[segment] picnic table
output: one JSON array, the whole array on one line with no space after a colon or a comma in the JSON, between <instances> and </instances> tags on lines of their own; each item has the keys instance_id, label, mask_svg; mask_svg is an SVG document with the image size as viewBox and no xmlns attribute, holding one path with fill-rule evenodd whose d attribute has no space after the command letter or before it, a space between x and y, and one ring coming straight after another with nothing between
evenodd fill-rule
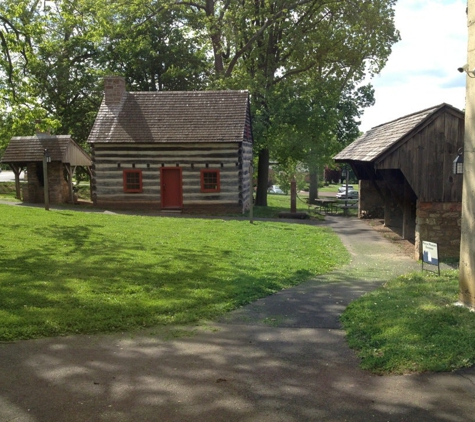
<instances>
[{"instance_id":1,"label":"picnic table","mask_svg":"<svg viewBox=\"0 0 475 422\"><path fill-rule=\"evenodd\" d=\"M339 203L334 206L336 210L337 214L340 209L342 211L344 215L348 215L348 210L353 209L358 209L358 201L344 200L343 201L339 201Z\"/></svg>"},{"instance_id":2,"label":"picnic table","mask_svg":"<svg viewBox=\"0 0 475 422\"><path fill-rule=\"evenodd\" d=\"M333 213L334 211L334 206L339 203L337 199L316 199L315 202L316 207L314 208L318 211L322 211L326 213Z\"/></svg>"}]
</instances>

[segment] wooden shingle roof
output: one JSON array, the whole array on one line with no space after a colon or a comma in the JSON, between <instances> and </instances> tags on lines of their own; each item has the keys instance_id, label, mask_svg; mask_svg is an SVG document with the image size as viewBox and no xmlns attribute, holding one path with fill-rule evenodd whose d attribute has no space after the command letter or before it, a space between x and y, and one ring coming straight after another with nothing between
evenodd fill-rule
<instances>
[{"instance_id":1,"label":"wooden shingle roof","mask_svg":"<svg viewBox=\"0 0 475 422\"><path fill-rule=\"evenodd\" d=\"M59 135L40 134L30 137L12 137L4 153L1 161L5 163L18 163L25 164L29 162L42 162L45 148L47 149L52 161L59 161L76 166L91 166L91 158L77 143L72 140L70 135Z\"/></svg>"},{"instance_id":2,"label":"wooden shingle roof","mask_svg":"<svg viewBox=\"0 0 475 422\"><path fill-rule=\"evenodd\" d=\"M96 120L89 137L88 142L93 143L111 142L115 143L184 142L192 143L207 142L242 142L245 135L246 121L248 115L249 99L247 91L192 91L188 92L176 91L159 91L157 92L124 92L120 104L107 105L105 99L101 105Z\"/></svg>"},{"instance_id":3,"label":"wooden shingle roof","mask_svg":"<svg viewBox=\"0 0 475 422\"><path fill-rule=\"evenodd\" d=\"M334 157L334 160L338 162L351 161L356 161L369 162L373 161L386 151L395 145L414 130L416 130L435 113L444 108L455 110L458 114L463 112L447 104L442 104L400 118L395 120L375 127L366 132Z\"/></svg>"}]
</instances>

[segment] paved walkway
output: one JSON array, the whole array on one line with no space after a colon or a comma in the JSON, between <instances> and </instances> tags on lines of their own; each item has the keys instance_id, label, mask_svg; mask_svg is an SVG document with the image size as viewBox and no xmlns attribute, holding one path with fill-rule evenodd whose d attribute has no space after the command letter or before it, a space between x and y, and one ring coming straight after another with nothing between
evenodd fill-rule
<instances>
[{"instance_id":1,"label":"paved walkway","mask_svg":"<svg viewBox=\"0 0 475 422\"><path fill-rule=\"evenodd\" d=\"M337 271L263 299L229 314L220 321L205 326L176 329L149 329L137 334L77 336L0 344L0 421L31 422L79 422L166 421L222 422L383 421L438 421L463 422L475 420L475 369L450 373L403 376L374 376L358 368L358 360L346 344L337 318L350 301L395 275L421 269L419 265L399 252L394 245L375 232L364 222L352 218L328 217L326 224L336 231L352 255L352 263Z\"/></svg>"}]
</instances>

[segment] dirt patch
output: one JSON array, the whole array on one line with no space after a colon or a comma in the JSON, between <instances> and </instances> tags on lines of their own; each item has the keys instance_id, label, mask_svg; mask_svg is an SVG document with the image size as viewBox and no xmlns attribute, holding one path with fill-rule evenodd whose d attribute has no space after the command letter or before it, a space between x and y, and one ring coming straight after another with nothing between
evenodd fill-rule
<instances>
[{"instance_id":1,"label":"dirt patch","mask_svg":"<svg viewBox=\"0 0 475 422\"><path fill-rule=\"evenodd\" d=\"M398 247L404 254L414 260L415 248L415 244L407 240L401 238L401 236L390 228L384 225L384 220L380 219L362 219L376 231L381 234L390 241L398 246Z\"/></svg>"}]
</instances>

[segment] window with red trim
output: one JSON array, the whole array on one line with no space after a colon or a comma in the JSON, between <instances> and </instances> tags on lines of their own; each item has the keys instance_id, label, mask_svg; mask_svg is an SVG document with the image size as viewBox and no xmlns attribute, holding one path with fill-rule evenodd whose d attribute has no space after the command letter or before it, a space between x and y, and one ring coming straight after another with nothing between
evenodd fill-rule
<instances>
[{"instance_id":1,"label":"window with red trim","mask_svg":"<svg viewBox=\"0 0 475 422\"><path fill-rule=\"evenodd\" d=\"M142 170L123 170L123 188L124 192L129 193L135 193L142 192Z\"/></svg>"},{"instance_id":2,"label":"window with red trim","mask_svg":"<svg viewBox=\"0 0 475 422\"><path fill-rule=\"evenodd\" d=\"M220 170L204 169L201 172L201 192L220 192Z\"/></svg>"}]
</instances>

